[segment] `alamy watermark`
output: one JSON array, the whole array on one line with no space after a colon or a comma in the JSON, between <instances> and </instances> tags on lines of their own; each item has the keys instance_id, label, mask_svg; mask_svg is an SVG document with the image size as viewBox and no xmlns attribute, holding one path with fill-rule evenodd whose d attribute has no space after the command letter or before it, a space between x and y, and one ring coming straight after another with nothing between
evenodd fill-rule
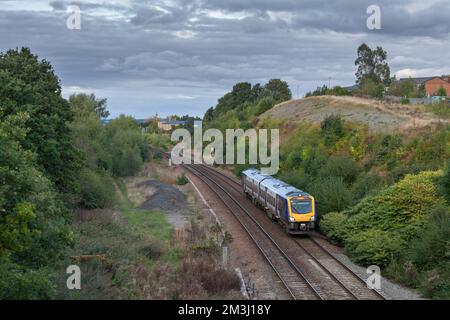
<instances>
[{"instance_id":1,"label":"alamy watermark","mask_svg":"<svg viewBox=\"0 0 450 320\"><path fill-rule=\"evenodd\" d=\"M377 5L371 5L367 8L366 13L370 15L369 16L366 21L366 25L369 30L380 30L381 28L381 10L379 6Z\"/></svg>"},{"instance_id":2,"label":"alamy watermark","mask_svg":"<svg viewBox=\"0 0 450 320\"><path fill-rule=\"evenodd\" d=\"M244 131L243 129L225 129L225 140L223 133L217 129L208 129L203 134L202 122L200 122L194 127L193 138L187 129L177 129L172 133L171 140L175 142L180 142L172 149L171 156L171 160L173 164L198 164L205 163L210 165L214 164L252 164L261 166L261 172L264 174L273 175L277 173L279 169L279 129L248 129ZM210 142L207 146L203 148L203 142ZM225 162L224 159L224 145L225 147ZM248 148L248 155L246 151Z\"/></svg>"},{"instance_id":3,"label":"alamy watermark","mask_svg":"<svg viewBox=\"0 0 450 320\"><path fill-rule=\"evenodd\" d=\"M375 265L372 265L367 268L366 273L370 275L368 277L366 280L367 287L370 289L375 289L380 290L381 288L381 271L379 267Z\"/></svg>"},{"instance_id":4,"label":"alamy watermark","mask_svg":"<svg viewBox=\"0 0 450 320\"><path fill-rule=\"evenodd\" d=\"M66 281L66 285L69 290L80 290L81 288L81 270L79 266L75 265L71 265L67 267L66 272L66 273L70 275Z\"/></svg>"},{"instance_id":5,"label":"alamy watermark","mask_svg":"<svg viewBox=\"0 0 450 320\"><path fill-rule=\"evenodd\" d=\"M69 15L66 21L66 27L70 30L80 30L81 28L81 10L79 6L74 5L70 5L67 9L67 12Z\"/></svg>"}]
</instances>

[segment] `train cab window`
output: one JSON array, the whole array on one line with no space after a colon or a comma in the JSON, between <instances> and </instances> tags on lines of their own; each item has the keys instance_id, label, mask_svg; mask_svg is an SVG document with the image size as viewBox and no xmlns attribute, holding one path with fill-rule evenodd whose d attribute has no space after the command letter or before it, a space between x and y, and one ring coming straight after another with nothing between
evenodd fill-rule
<instances>
[{"instance_id":1,"label":"train cab window","mask_svg":"<svg viewBox=\"0 0 450 320\"><path fill-rule=\"evenodd\" d=\"M307 199L291 199L291 205L292 211L293 213L302 214L310 213L312 210L312 205L311 200Z\"/></svg>"}]
</instances>

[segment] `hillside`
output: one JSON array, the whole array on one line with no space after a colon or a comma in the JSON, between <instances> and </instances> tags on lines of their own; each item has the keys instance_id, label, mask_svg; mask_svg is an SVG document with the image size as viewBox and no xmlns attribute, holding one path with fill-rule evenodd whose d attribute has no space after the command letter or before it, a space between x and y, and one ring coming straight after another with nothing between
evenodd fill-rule
<instances>
[{"instance_id":1,"label":"hillside","mask_svg":"<svg viewBox=\"0 0 450 320\"><path fill-rule=\"evenodd\" d=\"M315 96L302 99L286 101L275 106L261 115L260 119L267 117L275 119L286 120L290 122L306 122L319 123L324 120L327 115L336 114L340 115L343 120L366 123L372 130L385 132L399 129L422 128L434 123L443 122L450 123L450 120L440 120L436 115L425 111L423 106L416 106L397 104L391 104L371 99L345 96Z\"/></svg>"}]
</instances>

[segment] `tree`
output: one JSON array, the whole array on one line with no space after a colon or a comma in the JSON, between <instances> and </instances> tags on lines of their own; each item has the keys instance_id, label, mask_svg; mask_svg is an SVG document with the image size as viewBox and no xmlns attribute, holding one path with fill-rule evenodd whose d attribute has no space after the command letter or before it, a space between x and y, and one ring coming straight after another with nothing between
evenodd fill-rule
<instances>
[{"instance_id":1,"label":"tree","mask_svg":"<svg viewBox=\"0 0 450 320\"><path fill-rule=\"evenodd\" d=\"M380 84L389 85L390 81L390 69L386 61L387 57L387 53L381 47L377 47L374 51L368 46L364 43L358 47L357 54L357 59L355 60L355 64L358 68L356 73L357 83L360 86L365 79L371 79L376 85Z\"/></svg>"},{"instance_id":2,"label":"tree","mask_svg":"<svg viewBox=\"0 0 450 320\"><path fill-rule=\"evenodd\" d=\"M436 95L439 96L441 96L446 97L447 95L447 93L444 87L442 86L441 85L437 91L436 90Z\"/></svg>"},{"instance_id":3,"label":"tree","mask_svg":"<svg viewBox=\"0 0 450 320\"><path fill-rule=\"evenodd\" d=\"M213 117L214 113L214 107L210 107L206 112L203 119L205 122L212 121L214 116Z\"/></svg>"},{"instance_id":4,"label":"tree","mask_svg":"<svg viewBox=\"0 0 450 320\"><path fill-rule=\"evenodd\" d=\"M84 112L88 113L93 111L101 118L105 118L109 117L110 113L107 109L107 99L105 98L101 99L97 99L94 93L89 95L85 94L74 94L69 97L69 101L71 104L72 108L84 108Z\"/></svg>"},{"instance_id":5,"label":"tree","mask_svg":"<svg viewBox=\"0 0 450 320\"><path fill-rule=\"evenodd\" d=\"M285 101L292 99L292 94L286 81L283 81L279 79L272 79L264 86L264 90L263 95L266 97L272 97L276 102L277 103Z\"/></svg>"},{"instance_id":6,"label":"tree","mask_svg":"<svg viewBox=\"0 0 450 320\"><path fill-rule=\"evenodd\" d=\"M61 89L58 77L54 73L52 66L45 60L39 61L37 56L32 54L28 48L12 50L0 54L0 105L4 108L0 117L0 121L11 115L16 115L22 113L27 113L29 117L25 125L29 129L21 143L22 148L32 151L37 157L37 163L51 180L62 191L68 193L76 188L75 181L82 164L82 153L73 146L70 131L67 125L73 118L73 114L68 102L61 95Z\"/></svg>"}]
</instances>

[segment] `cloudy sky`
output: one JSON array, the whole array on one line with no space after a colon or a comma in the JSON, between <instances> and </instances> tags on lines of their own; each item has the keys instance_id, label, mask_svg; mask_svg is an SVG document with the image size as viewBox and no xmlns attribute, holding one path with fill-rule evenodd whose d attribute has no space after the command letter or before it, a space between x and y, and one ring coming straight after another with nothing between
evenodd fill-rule
<instances>
[{"instance_id":1,"label":"cloudy sky","mask_svg":"<svg viewBox=\"0 0 450 320\"><path fill-rule=\"evenodd\" d=\"M185 114L200 115L237 82L244 81L265 83L269 78L280 78L288 81L295 96L301 96L306 92L330 81L332 85L350 85L354 83L356 47L363 42L373 46L381 45L388 53L391 70L398 76L426 76L450 73L450 0L170 0L84 0L74 1L20 0L16 1L0 0L0 51L23 46L29 47L41 57L51 62L60 78L65 97L75 92L93 92L100 97L106 97L113 117L123 113L141 118L153 115ZM368 5L378 5L381 10L381 30L369 30L366 25ZM71 4L81 8L81 30L71 30L66 26Z\"/></svg>"}]
</instances>

